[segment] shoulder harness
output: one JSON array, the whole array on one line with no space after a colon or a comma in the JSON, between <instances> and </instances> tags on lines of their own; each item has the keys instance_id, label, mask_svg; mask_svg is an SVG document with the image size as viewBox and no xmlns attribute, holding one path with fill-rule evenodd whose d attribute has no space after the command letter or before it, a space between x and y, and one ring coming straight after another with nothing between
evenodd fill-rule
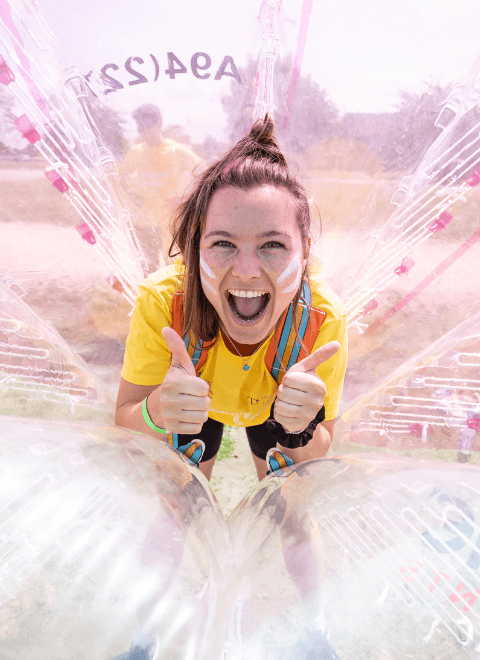
<instances>
[{"instance_id":1,"label":"shoulder harness","mask_svg":"<svg viewBox=\"0 0 480 660\"><path fill-rule=\"evenodd\" d=\"M302 347L296 335L293 320L293 301L284 314L278 327L277 334L279 338L277 350L275 344L275 333L270 339L265 358L265 362L268 370L279 386L288 369L308 355ZM303 288L303 298L307 304L299 302L295 311L299 335L308 352L312 350L326 315L326 311L311 306L311 293L310 288L306 283ZM208 357L208 352L213 342L196 342L191 332L184 340L185 345L194 365L196 373L200 375ZM173 328L182 338L183 332L184 304L184 291L176 291L173 298L172 312ZM286 368L282 369L282 361Z\"/></svg>"}]
</instances>

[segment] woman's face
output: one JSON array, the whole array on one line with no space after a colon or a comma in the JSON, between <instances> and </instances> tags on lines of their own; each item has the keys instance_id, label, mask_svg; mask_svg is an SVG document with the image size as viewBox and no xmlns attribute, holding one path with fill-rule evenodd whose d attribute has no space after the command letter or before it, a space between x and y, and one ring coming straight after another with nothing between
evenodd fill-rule
<instances>
[{"instance_id":1,"label":"woman's face","mask_svg":"<svg viewBox=\"0 0 480 660\"><path fill-rule=\"evenodd\" d=\"M306 262L300 230L297 223L295 206L292 197L285 189L271 186L261 186L246 191L232 187L221 189L213 195L209 206L200 248L200 272L204 293L219 315L222 326L233 340L241 344L255 344L263 340L271 331L296 294Z\"/></svg>"}]
</instances>

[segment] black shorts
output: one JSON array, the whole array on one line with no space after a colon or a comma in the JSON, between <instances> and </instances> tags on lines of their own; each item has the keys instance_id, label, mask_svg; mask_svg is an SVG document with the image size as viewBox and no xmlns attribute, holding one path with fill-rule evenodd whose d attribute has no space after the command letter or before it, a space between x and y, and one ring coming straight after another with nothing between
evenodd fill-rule
<instances>
[{"instance_id":1,"label":"black shorts","mask_svg":"<svg viewBox=\"0 0 480 660\"><path fill-rule=\"evenodd\" d=\"M185 434L178 434L178 442L179 446L189 443L194 439L201 439L205 444L205 451L202 458L202 463L215 457L219 450L223 433L223 424L209 418L204 424L200 433L191 435ZM270 433L265 423L260 425L247 427L245 428L250 448L253 454L259 458L265 460L267 452L270 448L276 447L276 441Z\"/></svg>"}]
</instances>

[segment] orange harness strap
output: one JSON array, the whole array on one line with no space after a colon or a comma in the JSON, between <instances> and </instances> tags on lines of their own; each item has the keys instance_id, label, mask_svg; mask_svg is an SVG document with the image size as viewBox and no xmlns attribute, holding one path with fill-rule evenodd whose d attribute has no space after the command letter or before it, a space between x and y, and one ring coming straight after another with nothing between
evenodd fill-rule
<instances>
[{"instance_id":1,"label":"orange harness strap","mask_svg":"<svg viewBox=\"0 0 480 660\"><path fill-rule=\"evenodd\" d=\"M293 302L283 315L276 334L278 339L278 346L276 346L275 335L270 340L265 359L266 366L274 379L280 384L286 371L292 366L308 356L298 340L293 322ZM307 351L311 352L327 313L324 310L298 303L295 313L299 334ZM191 334L183 340L194 365L196 372L199 376L208 358L208 352L211 342L205 343L201 341L197 343ZM184 302L184 291L175 291L172 308L173 328L181 338L183 334ZM309 287L305 286L303 292L307 305L310 304L311 298Z\"/></svg>"}]
</instances>

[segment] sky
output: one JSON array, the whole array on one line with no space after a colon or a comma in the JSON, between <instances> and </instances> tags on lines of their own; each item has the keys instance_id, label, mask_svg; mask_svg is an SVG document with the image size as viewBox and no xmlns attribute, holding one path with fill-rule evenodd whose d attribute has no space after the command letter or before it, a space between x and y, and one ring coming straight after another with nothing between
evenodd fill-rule
<instances>
[{"instance_id":1,"label":"sky","mask_svg":"<svg viewBox=\"0 0 480 660\"><path fill-rule=\"evenodd\" d=\"M333 3L314 0L307 44L302 71L310 73L319 84L327 90L341 112L384 112L394 110L399 100L398 90L416 92L422 87L422 83L431 81L443 83L462 80L468 73L479 54L480 4L474 0L379 0L366 0L362 2L343 0Z\"/></svg>"},{"instance_id":2,"label":"sky","mask_svg":"<svg viewBox=\"0 0 480 660\"><path fill-rule=\"evenodd\" d=\"M106 70L124 87L105 96L105 101L129 118L128 130L135 130L129 113L143 102L155 102L161 107L165 125L181 124L194 141L201 141L208 135L222 140L226 130L226 117L220 101L236 80L226 74L217 79L223 58L228 55L239 69L250 56L257 57L260 45L258 18L262 0L178 0L174 3L163 0L138 0L134 3L120 3L116 0L37 0L40 13L62 47L85 74L93 69L95 75L107 64L115 65ZM474 0L378 0L339 0L332 2L314 0L302 65L302 73L311 75L341 112L394 112L401 91L419 92L428 81L443 84L464 80L480 52L480 4ZM279 55L293 54L296 50L303 0L283 0L283 22L277 48ZM169 53L173 53L186 69L185 73L166 74ZM131 85L136 79L124 69L128 60L136 57L144 61L130 60L130 66L143 75L142 83ZM199 75L210 74L205 80L194 76L191 66L207 64L205 56L211 60L210 68L196 70ZM155 81L155 59L158 63L158 77ZM176 69L181 65L169 56Z\"/></svg>"}]
</instances>

